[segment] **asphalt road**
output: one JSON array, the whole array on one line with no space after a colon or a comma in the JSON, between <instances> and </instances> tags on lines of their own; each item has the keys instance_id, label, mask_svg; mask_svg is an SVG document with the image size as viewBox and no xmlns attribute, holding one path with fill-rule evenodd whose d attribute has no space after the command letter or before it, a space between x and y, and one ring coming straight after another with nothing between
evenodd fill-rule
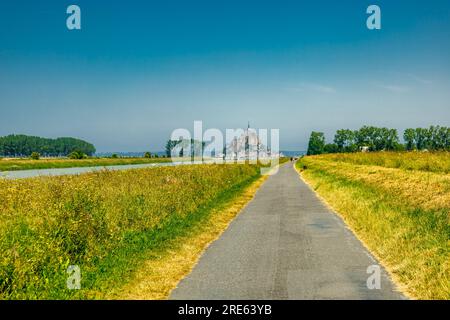
<instances>
[{"instance_id":1,"label":"asphalt road","mask_svg":"<svg viewBox=\"0 0 450 320\"><path fill-rule=\"evenodd\" d=\"M376 285L376 274L366 272L369 267L378 264L338 216L329 210L300 178L290 163L280 167L278 174L270 177L260 189L255 197L234 221L230 225L223 235L208 248L190 275L181 281L169 298L174 299L361 299L404 299L402 295L395 291L394 286L383 268L380 268L380 289L368 289L367 279L372 275L370 283Z\"/></svg>"}]
</instances>

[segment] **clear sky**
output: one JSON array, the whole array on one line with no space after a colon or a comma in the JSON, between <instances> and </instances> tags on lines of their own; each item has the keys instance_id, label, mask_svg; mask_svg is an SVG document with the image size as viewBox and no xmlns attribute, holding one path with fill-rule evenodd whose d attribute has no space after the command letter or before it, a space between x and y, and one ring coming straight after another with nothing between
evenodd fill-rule
<instances>
[{"instance_id":1,"label":"clear sky","mask_svg":"<svg viewBox=\"0 0 450 320\"><path fill-rule=\"evenodd\" d=\"M251 1L239 0L121 1L80 0L0 1L0 135L19 133L50 137L71 136L82 138L94 143L98 151L130 151L161 150L173 129L180 128L192 129L194 120L202 120L206 128L232 128L245 127L249 119L254 128L280 128L281 150L304 150L311 130L324 131L329 140L337 128L358 128L364 124L393 127L398 129L435 124L450 126L450 1L377 0ZM82 14L82 30L69 31L66 27L66 7L71 4L79 4ZM366 8L371 4L380 5L382 12L382 30L369 31L366 26Z\"/></svg>"}]
</instances>

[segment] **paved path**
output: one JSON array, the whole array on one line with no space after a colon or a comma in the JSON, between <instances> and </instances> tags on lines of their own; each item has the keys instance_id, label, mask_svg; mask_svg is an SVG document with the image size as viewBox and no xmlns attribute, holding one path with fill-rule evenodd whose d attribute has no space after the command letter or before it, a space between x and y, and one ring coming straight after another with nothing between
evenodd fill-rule
<instances>
[{"instance_id":1,"label":"paved path","mask_svg":"<svg viewBox=\"0 0 450 320\"><path fill-rule=\"evenodd\" d=\"M381 268L381 289L368 290L366 282L368 277L367 267L378 264L363 246L347 228L341 219L327 209L303 181L299 179L298 174L289 163L280 168L279 173L269 178L257 193L255 197L243 211L230 225L223 235L208 248L191 274L186 277L171 294L171 299L403 299L402 295L394 291L393 284Z\"/></svg>"}]
</instances>

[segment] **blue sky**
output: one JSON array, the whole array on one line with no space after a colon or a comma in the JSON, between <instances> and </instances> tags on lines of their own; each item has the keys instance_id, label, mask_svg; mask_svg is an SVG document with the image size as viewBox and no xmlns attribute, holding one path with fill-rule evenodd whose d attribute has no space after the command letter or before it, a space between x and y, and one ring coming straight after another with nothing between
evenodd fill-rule
<instances>
[{"instance_id":1,"label":"blue sky","mask_svg":"<svg viewBox=\"0 0 450 320\"><path fill-rule=\"evenodd\" d=\"M311 130L323 131L331 141L334 130L341 128L355 129L365 124L393 127L400 129L433 124L450 125L450 5L449 0L417 1L367 1L363 0L317 1L196 1L93 1L23 1L0 1L0 135L20 133L51 137L64 136L80 137L94 143L99 151L128 151L161 150L173 129L186 128L192 130L194 120L202 120L204 128L243 128L249 119L254 128L280 128L281 149L304 150ZM79 4L82 14L82 31L69 31L66 27L66 7L71 4ZM380 5L382 12L382 30L371 31L366 28L366 8L371 4Z\"/></svg>"}]
</instances>

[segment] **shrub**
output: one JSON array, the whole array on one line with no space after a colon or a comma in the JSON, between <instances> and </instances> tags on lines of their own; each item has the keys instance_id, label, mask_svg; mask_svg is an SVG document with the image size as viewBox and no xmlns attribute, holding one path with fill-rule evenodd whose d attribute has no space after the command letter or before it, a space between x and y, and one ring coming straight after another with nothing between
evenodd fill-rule
<instances>
[{"instance_id":1,"label":"shrub","mask_svg":"<svg viewBox=\"0 0 450 320\"><path fill-rule=\"evenodd\" d=\"M83 152L76 150L69 154L69 158L72 159L83 159L87 158L86 154L83 153Z\"/></svg>"},{"instance_id":2,"label":"shrub","mask_svg":"<svg viewBox=\"0 0 450 320\"><path fill-rule=\"evenodd\" d=\"M40 154L37 152L32 152L30 158L34 160L39 160L40 158Z\"/></svg>"}]
</instances>

